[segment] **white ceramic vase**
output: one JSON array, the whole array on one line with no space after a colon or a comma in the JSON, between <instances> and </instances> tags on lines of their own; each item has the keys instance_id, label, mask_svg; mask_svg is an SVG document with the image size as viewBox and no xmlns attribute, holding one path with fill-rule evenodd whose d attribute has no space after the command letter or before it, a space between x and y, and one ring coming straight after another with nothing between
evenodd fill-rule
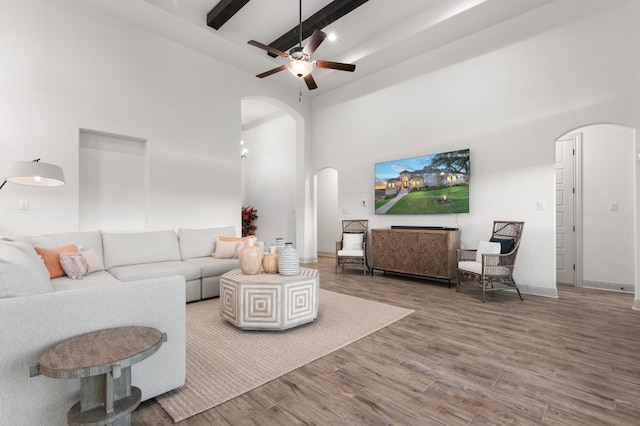
<instances>
[{"instance_id":1,"label":"white ceramic vase","mask_svg":"<svg viewBox=\"0 0 640 426\"><path fill-rule=\"evenodd\" d=\"M291 243L286 243L284 248L278 253L278 270L280 275L298 275L299 271L299 257L296 250Z\"/></svg>"}]
</instances>

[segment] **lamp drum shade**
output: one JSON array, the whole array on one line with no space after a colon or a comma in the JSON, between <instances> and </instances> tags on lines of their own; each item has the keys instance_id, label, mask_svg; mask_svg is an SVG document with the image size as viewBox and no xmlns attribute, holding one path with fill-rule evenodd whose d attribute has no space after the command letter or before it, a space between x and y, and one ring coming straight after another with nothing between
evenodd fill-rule
<instances>
[{"instance_id":1,"label":"lamp drum shade","mask_svg":"<svg viewBox=\"0 0 640 426\"><path fill-rule=\"evenodd\" d=\"M62 168L52 164L35 161L18 161L11 164L8 169L6 180L10 182L24 185L37 186L60 186L65 184L64 174Z\"/></svg>"}]
</instances>

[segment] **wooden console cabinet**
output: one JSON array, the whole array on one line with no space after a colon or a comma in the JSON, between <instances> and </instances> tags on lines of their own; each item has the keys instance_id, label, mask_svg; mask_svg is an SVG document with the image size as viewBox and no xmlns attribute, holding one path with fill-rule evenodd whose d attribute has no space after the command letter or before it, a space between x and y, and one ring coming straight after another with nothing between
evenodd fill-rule
<instances>
[{"instance_id":1,"label":"wooden console cabinet","mask_svg":"<svg viewBox=\"0 0 640 426\"><path fill-rule=\"evenodd\" d=\"M443 279L451 282L456 276L456 251L460 246L460 230L423 229L417 228L415 229L371 229L371 271L377 270L401 273L413 275Z\"/></svg>"}]
</instances>

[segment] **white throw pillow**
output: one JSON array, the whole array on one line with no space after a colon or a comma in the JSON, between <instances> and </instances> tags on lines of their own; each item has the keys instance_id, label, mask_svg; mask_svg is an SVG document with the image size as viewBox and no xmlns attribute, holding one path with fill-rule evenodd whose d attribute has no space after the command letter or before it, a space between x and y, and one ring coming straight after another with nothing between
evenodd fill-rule
<instances>
[{"instance_id":1,"label":"white throw pillow","mask_svg":"<svg viewBox=\"0 0 640 426\"><path fill-rule=\"evenodd\" d=\"M501 244L497 242L480 241L476 254L476 262L482 262L482 254L500 254L501 250ZM498 265L498 258L490 259L488 265Z\"/></svg>"},{"instance_id":2,"label":"white throw pillow","mask_svg":"<svg viewBox=\"0 0 640 426\"><path fill-rule=\"evenodd\" d=\"M217 240L215 247L215 251L212 256L217 259L232 259L237 252L236 252L238 241L223 241Z\"/></svg>"},{"instance_id":3,"label":"white throw pillow","mask_svg":"<svg viewBox=\"0 0 640 426\"><path fill-rule=\"evenodd\" d=\"M98 271L104 271L104 266L102 256L98 252L93 249L88 249L88 250L80 252L86 261L88 268L88 273L92 273Z\"/></svg>"},{"instance_id":4,"label":"white throw pillow","mask_svg":"<svg viewBox=\"0 0 640 426\"><path fill-rule=\"evenodd\" d=\"M342 250L362 250L363 238L364 237L363 233L343 233L343 243Z\"/></svg>"},{"instance_id":5,"label":"white throw pillow","mask_svg":"<svg viewBox=\"0 0 640 426\"><path fill-rule=\"evenodd\" d=\"M62 268L67 276L74 280L80 279L89 272L89 266L86 260L82 254L78 252L74 253L60 253L59 258L60 264Z\"/></svg>"}]
</instances>

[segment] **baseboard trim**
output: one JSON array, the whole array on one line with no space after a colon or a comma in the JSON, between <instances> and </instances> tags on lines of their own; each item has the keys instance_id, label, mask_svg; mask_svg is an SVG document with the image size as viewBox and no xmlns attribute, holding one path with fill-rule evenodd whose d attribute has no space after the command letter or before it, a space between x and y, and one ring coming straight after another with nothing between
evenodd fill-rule
<instances>
[{"instance_id":1,"label":"baseboard trim","mask_svg":"<svg viewBox=\"0 0 640 426\"><path fill-rule=\"evenodd\" d=\"M640 299L635 299L634 301L634 305L632 307L633 310L640 311Z\"/></svg>"},{"instance_id":2,"label":"baseboard trim","mask_svg":"<svg viewBox=\"0 0 640 426\"><path fill-rule=\"evenodd\" d=\"M334 258L336 257L335 252L319 252L317 253L318 257Z\"/></svg>"},{"instance_id":3,"label":"baseboard trim","mask_svg":"<svg viewBox=\"0 0 640 426\"><path fill-rule=\"evenodd\" d=\"M550 298L559 298L557 288L553 288L543 287L528 285L518 284L518 288L521 293L529 295L545 297Z\"/></svg>"},{"instance_id":4,"label":"baseboard trim","mask_svg":"<svg viewBox=\"0 0 640 426\"><path fill-rule=\"evenodd\" d=\"M622 292L626 293L635 294L635 284L626 284L605 282L593 281L583 281L582 287L602 290Z\"/></svg>"}]
</instances>

